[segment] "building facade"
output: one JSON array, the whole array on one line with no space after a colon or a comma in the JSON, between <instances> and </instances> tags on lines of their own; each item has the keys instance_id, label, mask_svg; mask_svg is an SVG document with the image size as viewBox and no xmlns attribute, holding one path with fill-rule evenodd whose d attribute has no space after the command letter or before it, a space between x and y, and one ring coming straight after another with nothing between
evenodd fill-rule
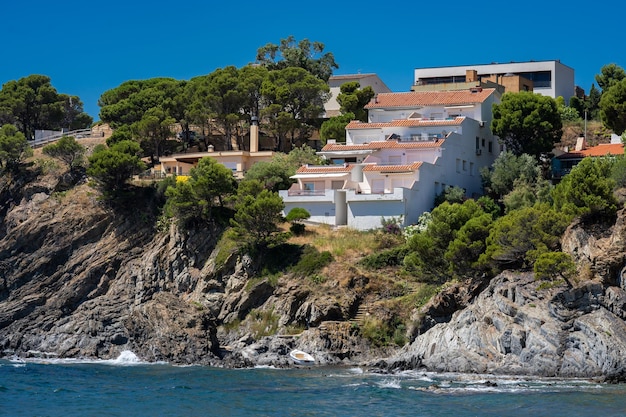
<instances>
[{"instance_id":1,"label":"building facade","mask_svg":"<svg viewBox=\"0 0 626 417\"><path fill-rule=\"evenodd\" d=\"M288 190L279 191L285 205L285 213L296 207L302 207L311 213L311 221L339 226L344 225L360 230L380 228L382 218L396 218L405 226L416 223L421 214L432 209L435 197L448 187L457 186L464 189L467 196L474 197L482 194L481 168L491 165L500 152L500 146L489 128L491 121L491 106L500 101L500 93L495 89L472 88L467 90L396 93L378 94L366 108L368 112L368 122L352 121L346 128L346 141L343 145L330 140L319 153L330 165L301 167L293 178L298 181Z\"/></svg>"},{"instance_id":2,"label":"building facade","mask_svg":"<svg viewBox=\"0 0 626 417\"><path fill-rule=\"evenodd\" d=\"M507 77L519 76L532 82L532 91L536 93L554 98L562 96L568 104L570 98L576 94L574 75L574 70L557 60L551 61L541 61L498 63L442 67L420 68L414 69L414 85L419 86L432 84L453 83L460 83L468 81L466 77L468 71L476 71L479 80L492 82L502 85L508 83Z\"/></svg>"}]
</instances>

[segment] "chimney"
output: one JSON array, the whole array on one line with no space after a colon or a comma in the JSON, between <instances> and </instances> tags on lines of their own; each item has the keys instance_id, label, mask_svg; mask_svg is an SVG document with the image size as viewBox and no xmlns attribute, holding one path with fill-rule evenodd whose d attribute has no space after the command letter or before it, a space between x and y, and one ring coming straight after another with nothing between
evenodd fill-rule
<instances>
[{"instance_id":1,"label":"chimney","mask_svg":"<svg viewBox=\"0 0 626 417\"><path fill-rule=\"evenodd\" d=\"M580 151L586 149L587 147L586 141L584 136L582 136L577 138L576 146L575 147L575 151Z\"/></svg>"},{"instance_id":2,"label":"chimney","mask_svg":"<svg viewBox=\"0 0 626 417\"><path fill-rule=\"evenodd\" d=\"M259 136L259 132L258 119L256 116L252 116L251 120L250 131L250 153L254 153L258 152Z\"/></svg>"},{"instance_id":3,"label":"chimney","mask_svg":"<svg viewBox=\"0 0 626 417\"><path fill-rule=\"evenodd\" d=\"M477 71L475 70L466 70L466 82L474 82L478 81Z\"/></svg>"}]
</instances>

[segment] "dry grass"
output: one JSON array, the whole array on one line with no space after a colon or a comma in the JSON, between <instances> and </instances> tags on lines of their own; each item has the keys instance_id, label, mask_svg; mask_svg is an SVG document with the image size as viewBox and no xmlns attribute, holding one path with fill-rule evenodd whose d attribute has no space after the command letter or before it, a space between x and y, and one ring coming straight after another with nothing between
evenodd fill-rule
<instances>
[{"instance_id":1,"label":"dry grass","mask_svg":"<svg viewBox=\"0 0 626 417\"><path fill-rule=\"evenodd\" d=\"M328 225L307 225L305 234L300 236L295 236L290 239L290 243L298 244L302 245L307 244L314 246L320 251L329 251L338 261L348 261L360 258L369 254L376 250L377 244L375 233L358 231L354 229L346 228L335 228Z\"/></svg>"}]
</instances>

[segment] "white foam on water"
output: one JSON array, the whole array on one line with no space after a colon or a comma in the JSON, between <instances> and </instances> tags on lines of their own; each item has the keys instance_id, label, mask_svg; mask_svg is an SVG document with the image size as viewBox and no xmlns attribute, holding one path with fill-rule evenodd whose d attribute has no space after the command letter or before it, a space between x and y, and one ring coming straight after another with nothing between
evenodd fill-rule
<instances>
[{"instance_id":1,"label":"white foam on water","mask_svg":"<svg viewBox=\"0 0 626 417\"><path fill-rule=\"evenodd\" d=\"M377 383L378 386L382 388L386 388L401 389L401 384L399 379L386 379Z\"/></svg>"},{"instance_id":2,"label":"white foam on water","mask_svg":"<svg viewBox=\"0 0 626 417\"><path fill-rule=\"evenodd\" d=\"M116 359L106 361L102 361L105 363L124 366L142 364L146 364L146 362L141 361L136 355L136 354L129 350L123 350Z\"/></svg>"}]
</instances>

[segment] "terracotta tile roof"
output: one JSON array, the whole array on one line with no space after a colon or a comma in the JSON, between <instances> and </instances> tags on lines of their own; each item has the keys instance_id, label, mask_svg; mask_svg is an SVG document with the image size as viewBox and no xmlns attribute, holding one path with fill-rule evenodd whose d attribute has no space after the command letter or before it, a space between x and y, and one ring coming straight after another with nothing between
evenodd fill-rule
<instances>
[{"instance_id":1,"label":"terracotta tile roof","mask_svg":"<svg viewBox=\"0 0 626 417\"><path fill-rule=\"evenodd\" d=\"M496 90L491 88L484 88L474 92L469 90L447 91L404 92L402 93L379 93L370 103L365 106L366 109L397 107L408 107L438 105L464 105L484 102Z\"/></svg>"},{"instance_id":2,"label":"terracotta tile roof","mask_svg":"<svg viewBox=\"0 0 626 417\"><path fill-rule=\"evenodd\" d=\"M442 146L445 141L443 138L435 141L413 141L399 142L395 140L383 141L377 141L364 144L345 145L343 144L327 144L322 148L322 152L327 151L341 151L364 150L393 149L418 149L437 148Z\"/></svg>"},{"instance_id":3,"label":"terracotta tile roof","mask_svg":"<svg viewBox=\"0 0 626 417\"><path fill-rule=\"evenodd\" d=\"M466 117L457 117L453 119L424 120L418 119L400 119L382 123L369 123L357 121L351 121L346 127L346 129L378 129L388 127L427 127L440 126L461 125L465 118Z\"/></svg>"},{"instance_id":4,"label":"terracotta tile roof","mask_svg":"<svg viewBox=\"0 0 626 417\"><path fill-rule=\"evenodd\" d=\"M624 154L624 144L618 144L611 143L607 144L602 144L579 151L572 151L558 156L557 159L572 159L588 157L595 157L604 156L608 154L613 155L620 155Z\"/></svg>"},{"instance_id":5,"label":"terracotta tile roof","mask_svg":"<svg viewBox=\"0 0 626 417\"><path fill-rule=\"evenodd\" d=\"M297 171L298 174L306 173L309 174L318 174L341 173L349 173L355 165L351 164L347 164L345 165L327 165L329 166L321 165L304 165L300 167Z\"/></svg>"},{"instance_id":6,"label":"terracotta tile roof","mask_svg":"<svg viewBox=\"0 0 626 417\"><path fill-rule=\"evenodd\" d=\"M415 162L411 164L399 165L388 165L374 164L366 165L363 169L363 171L374 172L407 172L414 171L418 170L422 163L423 162Z\"/></svg>"}]
</instances>

